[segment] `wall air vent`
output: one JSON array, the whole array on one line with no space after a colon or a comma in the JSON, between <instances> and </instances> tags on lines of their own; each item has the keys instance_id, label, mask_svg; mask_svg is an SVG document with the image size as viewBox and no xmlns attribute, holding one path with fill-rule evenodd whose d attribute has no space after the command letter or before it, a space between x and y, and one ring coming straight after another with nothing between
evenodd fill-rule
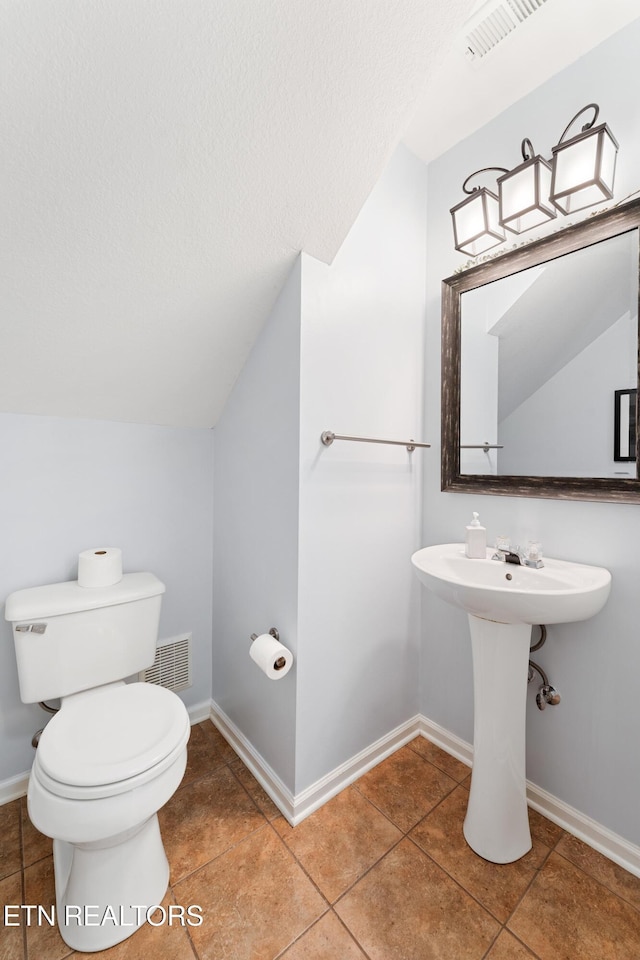
<instances>
[{"instance_id":1,"label":"wall air vent","mask_svg":"<svg viewBox=\"0 0 640 960\"><path fill-rule=\"evenodd\" d=\"M485 56L527 19L539 10L548 0L489 0L467 21L463 33L465 45L465 55L469 61L474 62Z\"/></svg>"},{"instance_id":2,"label":"wall air vent","mask_svg":"<svg viewBox=\"0 0 640 960\"><path fill-rule=\"evenodd\" d=\"M157 647L154 663L145 670L139 673L139 680L158 685L174 691L184 690L192 685L191 674L191 634L184 634L160 642Z\"/></svg>"}]
</instances>

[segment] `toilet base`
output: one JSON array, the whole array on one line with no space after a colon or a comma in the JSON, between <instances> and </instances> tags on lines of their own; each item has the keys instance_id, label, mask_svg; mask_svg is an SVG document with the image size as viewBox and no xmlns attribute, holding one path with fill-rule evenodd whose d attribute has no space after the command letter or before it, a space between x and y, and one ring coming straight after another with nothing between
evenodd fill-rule
<instances>
[{"instance_id":1,"label":"toilet base","mask_svg":"<svg viewBox=\"0 0 640 960\"><path fill-rule=\"evenodd\" d=\"M145 922L147 909L161 903L168 887L169 867L161 838L157 815L153 814L141 825L111 838L94 842L73 844L56 838L53 843L57 919L61 937L72 949L83 952L94 952L106 949L128 938Z\"/></svg>"}]
</instances>

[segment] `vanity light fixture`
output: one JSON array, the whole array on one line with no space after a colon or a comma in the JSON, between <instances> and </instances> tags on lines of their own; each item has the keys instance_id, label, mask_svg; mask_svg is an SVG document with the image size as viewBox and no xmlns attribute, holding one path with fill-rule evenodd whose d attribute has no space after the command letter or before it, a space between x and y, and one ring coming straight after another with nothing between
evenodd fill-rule
<instances>
[{"instance_id":1,"label":"vanity light fixture","mask_svg":"<svg viewBox=\"0 0 640 960\"><path fill-rule=\"evenodd\" d=\"M551 162L536 154L530 140L525 138L521 145L523 162L511 170L500 167L486 167L472 173L465 181L462 188L467 197L451 209L456 250L475 258L506 240L505 229L518 235L557 217L557 210L570 214L603 201L612 199L618 143L606 123L595 125L599 114L599 105L592 102L581 109L572 119L553 148ZM497 171L503 175L497 178L499 196L485 187L468 189L467 185L472 178L489 171ZM579 133L566 139L571 128L581 115L590 110L595 111L592 119L584 125Z\"/></svg>"},{"instance_id":2,"label":"vanity light fixture","mask_svg":"<svg viewBox=\"0 0 640 960\"><path fill-rule=\"evenodd\" d=\"M549 200L551 188L552 166L542 156L536 155L530 139L523 139L521 147L523 163L498 178L497 182L499 189L499 220L501 225L514 233L520 234L558 216L556 210Z\"/></svg>"},{"instance_id":3,"label":"vanity light fixture","mask_svg":"<svg viewBox=\"0 0 640 960\"><path fill-rule=\"evenodd\" d=\"M606 123L595 125L599 112L599 105L590 103L579 111L572 119L564 131L557 145L552 148L553 155L550 200L562 213L569 214L602 201L612 199L616 157L619 145ZM587 110L594 110L594 115L590 122L586 123L579 133L567 140L564 139L575 121Z\"/></svg>"},{"instance_id":4,"label":"vanity light fixture","mask_svg":"<svg viewBox=\"0 0 640 960\"><path fill-rule=\"evenodd\" d=\"M463 192L469 196L451 209L455 242L455 249L472 257L479 255L503 242L506 238L504 230L499 221L499 203L497 195L485 187L475 187L468 190L467 185L472 178L487 171L498 171L502 173L508 173L507 169L500 167L487 167L476 171L467 177L462 186Z\"/></svg>"}]
</instances>

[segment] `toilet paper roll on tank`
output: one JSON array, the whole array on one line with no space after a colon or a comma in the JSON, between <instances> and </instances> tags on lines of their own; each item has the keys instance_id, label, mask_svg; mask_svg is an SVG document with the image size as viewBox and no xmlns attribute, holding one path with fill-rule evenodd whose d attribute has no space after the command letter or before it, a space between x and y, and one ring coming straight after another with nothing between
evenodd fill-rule
<instances>
[{"instance_id":1,"label":"toilet paper roll on tank","mask_svg":"<svg viewBox=\"0 0 640 960\"><path fill-rule=\"evenodd\" d=\"M119 582L122 578L122 554L120 548L110 547L99 547L80 552L78 559L78 585L85 588L95 588L111 586Z\"/></svg>"},{"instance_id":2,"label":"toilet paper roll on tank","mask_svg":"<svg viewBox=\"0 0 640 960\"><path fill-rule=\"evenodd\" d=\"M253 635L250 650L250 656L260 669L271 679L280 679L288 673L293 663L293 653L271 634L262 634L257 636Z\"/></svg>"}]
</instances>

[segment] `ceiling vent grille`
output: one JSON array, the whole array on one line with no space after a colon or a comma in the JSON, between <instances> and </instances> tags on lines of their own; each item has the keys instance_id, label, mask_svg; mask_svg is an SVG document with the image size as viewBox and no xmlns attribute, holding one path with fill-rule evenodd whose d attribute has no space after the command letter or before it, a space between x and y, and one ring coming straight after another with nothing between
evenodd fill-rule
<instances>
[{"instance_id":1,"label":"ceiling vent grille","mask_svg":"<svg viewBox=\"0 0 640 960\"><path fill-rule=\"evenodd\" d=\"M153 683L174 691L184 690L192 685L191 672L191 634L184 634L161 642L157 647L154 663L139 674L139 679L145 682Z\"/></svg>"},{"instance_id":2,"label":"ceiling vent grille","mask_svg":"<svg viewBox=\"0 0 640 960\"><path fill-rule=\"evenodd\" d=\"M473 62L485 56L521 24L543 6L548 0L492 0L483 5L476 15L469 19L465 27L464 36L466 47L465 52L467 59Z\"/></svg>"}]
</instances>

